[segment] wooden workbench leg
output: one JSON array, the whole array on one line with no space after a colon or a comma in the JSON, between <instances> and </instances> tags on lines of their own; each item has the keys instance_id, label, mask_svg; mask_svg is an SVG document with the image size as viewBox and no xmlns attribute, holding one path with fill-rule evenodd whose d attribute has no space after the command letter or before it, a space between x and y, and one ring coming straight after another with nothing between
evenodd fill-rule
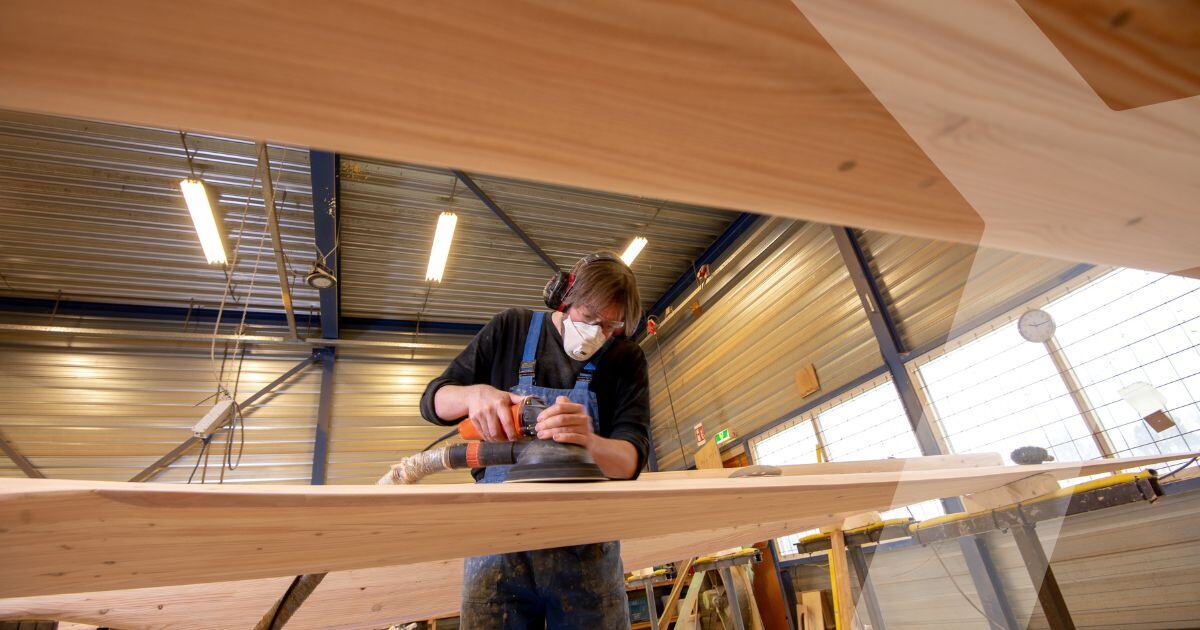
<instances>
[{"instance_id":1,"label":"wooden workbench leg","mask_svg":"<svg viewBox=\"0 0 1200 630\"><path fill-rule=\"evenodd\" d=\"M838 528L830 532L831 548L829 555L829 559L834 597L836 603L835 618L837 630L854 630L854 604L849 579L844 531Z\"/></svg>"}]
</instances>

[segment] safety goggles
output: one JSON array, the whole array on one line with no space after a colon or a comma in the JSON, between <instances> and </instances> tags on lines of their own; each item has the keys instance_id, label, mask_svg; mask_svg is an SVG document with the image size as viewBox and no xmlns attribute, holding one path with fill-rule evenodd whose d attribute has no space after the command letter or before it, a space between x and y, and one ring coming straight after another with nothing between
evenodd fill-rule
<instances>
[{"instance_id":1,"label":"safety goggles","mask_svg":"<svg viewBox=\"0 0 1200 630\"><path fill-rule=\"evenodd\" d=\"M582 323L592 325L599 326L605 334L615 334L623 330L626 322L618 320L605 320L595 315L592 311L582 308L578 308L578 313L583 319Z\"/></svg>"}]
</instances>

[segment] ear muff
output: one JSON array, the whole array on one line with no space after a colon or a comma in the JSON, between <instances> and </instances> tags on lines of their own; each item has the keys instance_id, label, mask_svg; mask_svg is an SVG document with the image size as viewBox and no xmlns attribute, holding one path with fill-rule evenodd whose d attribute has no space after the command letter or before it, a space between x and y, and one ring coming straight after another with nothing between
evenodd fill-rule
<instances>
[{"instance_id":1,"label":"ear muff","mask_svg":"<svg viewBox=\"0 0 1200 630\"><path fill-rule=\"evenodd\" d=\"M558 271L546 284L543 291L543 295L544 301L548 308L556 311L561 310L567 293L574 281L574 275L564 271Z\"/></svg>"},{"instance_id":2,"label":"ear muff","mask_svg":"<svg viewBox=\"0 0 1200 630\"><path fill-rule=\"evenodd\" d=\"M557 311L562 309L566 298L574 282L574 274L564 271L557 271L545 286L543 292L544 301L548 308ZM607 252L594 252L584 257L581 262L580 268L598 260L610 260L624 263L619 257Z\"/></svg>"}]
</instances>

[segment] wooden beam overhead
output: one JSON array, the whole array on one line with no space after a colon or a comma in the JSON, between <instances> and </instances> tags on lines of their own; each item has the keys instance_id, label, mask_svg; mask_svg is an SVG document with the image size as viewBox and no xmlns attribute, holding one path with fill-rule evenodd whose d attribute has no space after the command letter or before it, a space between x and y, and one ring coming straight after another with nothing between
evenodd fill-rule
<instances>
[{"instance_id":1,"label":"wooden beam overhead","mask_svg":"<svg viewBox=\"0 0 1200 630\"><path fill-rule=\"evenodd\" d=\"M259 141L257 145L258 167L267 224L273 247L281 293L281 300L285 313L291 339L298 339L297 330L291 295L291 280L283 247L278 217L268 148L265 142Z\"/></svg>"},{"instance_id":2,"label":"wooden beam overhead","mask_svg":"<svg viewBox=\"0 0 1200 630\"><path fill-rule=\"evenodd\" d=\"M1195 235L1200 233L1200 101L1193 81L1170 94L1163 91L1133 104L1153 103L1116 112L1085 79L1110 71L1178 75L1200 45L1193 33L1176 42L1177 55L1168 41L1181 28L1172 22L1195 12L1163 10L1168 3L1083 1L1053 3L1074 8L1067 15L1043 13L1045 2L1004 0L966 2L793 0L805 16L976 211L984 223L980 244L1076 261L1118 265L1195 276L1200 254ZM1106 28L1093 28L1096 9L1111 11ZM1112 29L1133 28L1140 33L1133 40L1113 36ZM1096 69L1095 50L1111 58L1109 65ZM1063 29L1069 30L1072 45L1064 44ZM1196 79L1194 66L1185 72Z\"/></svg>"},{"instance_id":3,"label":"wooden beam overhead","mask_svg":"<svg viewBox=\"0 0 1200 630\"><path fill-rule=\"evenodd\" d=\"M996 247L1094 263L1116 264L1170 272L1195 269L1200 261L1192 236L1200 231L1195 172L1200 171L1200 103L1195 96L1119 112L1111 110L1015 1L942 3L893 0L848 3L837 0L699 0L687 3L535 0L516 5L475 0L416 3L358 2L340 5L304 0L286 6L207 0L185 3L125 0L115 4L70 0L51 8L35 0L14 0L0 4L0 107L218 133L466 170ZM1139 33L1172 32L1140 21L1166 18L1139 13Z\"/></svg>"}]
</instances>

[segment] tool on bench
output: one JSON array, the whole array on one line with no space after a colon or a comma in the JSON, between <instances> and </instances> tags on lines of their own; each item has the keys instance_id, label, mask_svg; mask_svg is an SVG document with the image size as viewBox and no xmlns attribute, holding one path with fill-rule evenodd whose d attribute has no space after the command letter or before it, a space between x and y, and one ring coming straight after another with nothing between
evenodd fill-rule
<instances>
[{"instance_id":1,"label":"tool on bench","mask_svg":"<svg viewBox=\"0 0 1200 630\"><path fill-rule=\"evenodd\" d=\"M1048 450L1044 448L1036 446L1024 446L1013 450L1010 455L1010 459L1015 463L1021 465L1038 465L1050 461L1054 461L1054 456L1050 454Z\"/></svg>"},{"instance_id":2,"label":"tool on bench","mask_svg":"<svg viewBox=\"0 0 1200 630\"><path fill-rule=\"evenodd\" d=\"M547 403L536 396L528 396L512 406L508 421L519 437L517 441L495 442L483 442L476 426L470 419L460 422L456 430L460 437L469 441L415 454L400 461L377 483L384 485L404 485L416 483L430 474L459 469L513 465L507 476L506 482L561 482L598 481L607 479L585 448L579 445L536 439L536 425L539 414L548 407Z\"/></svg>"}]
</instances>

